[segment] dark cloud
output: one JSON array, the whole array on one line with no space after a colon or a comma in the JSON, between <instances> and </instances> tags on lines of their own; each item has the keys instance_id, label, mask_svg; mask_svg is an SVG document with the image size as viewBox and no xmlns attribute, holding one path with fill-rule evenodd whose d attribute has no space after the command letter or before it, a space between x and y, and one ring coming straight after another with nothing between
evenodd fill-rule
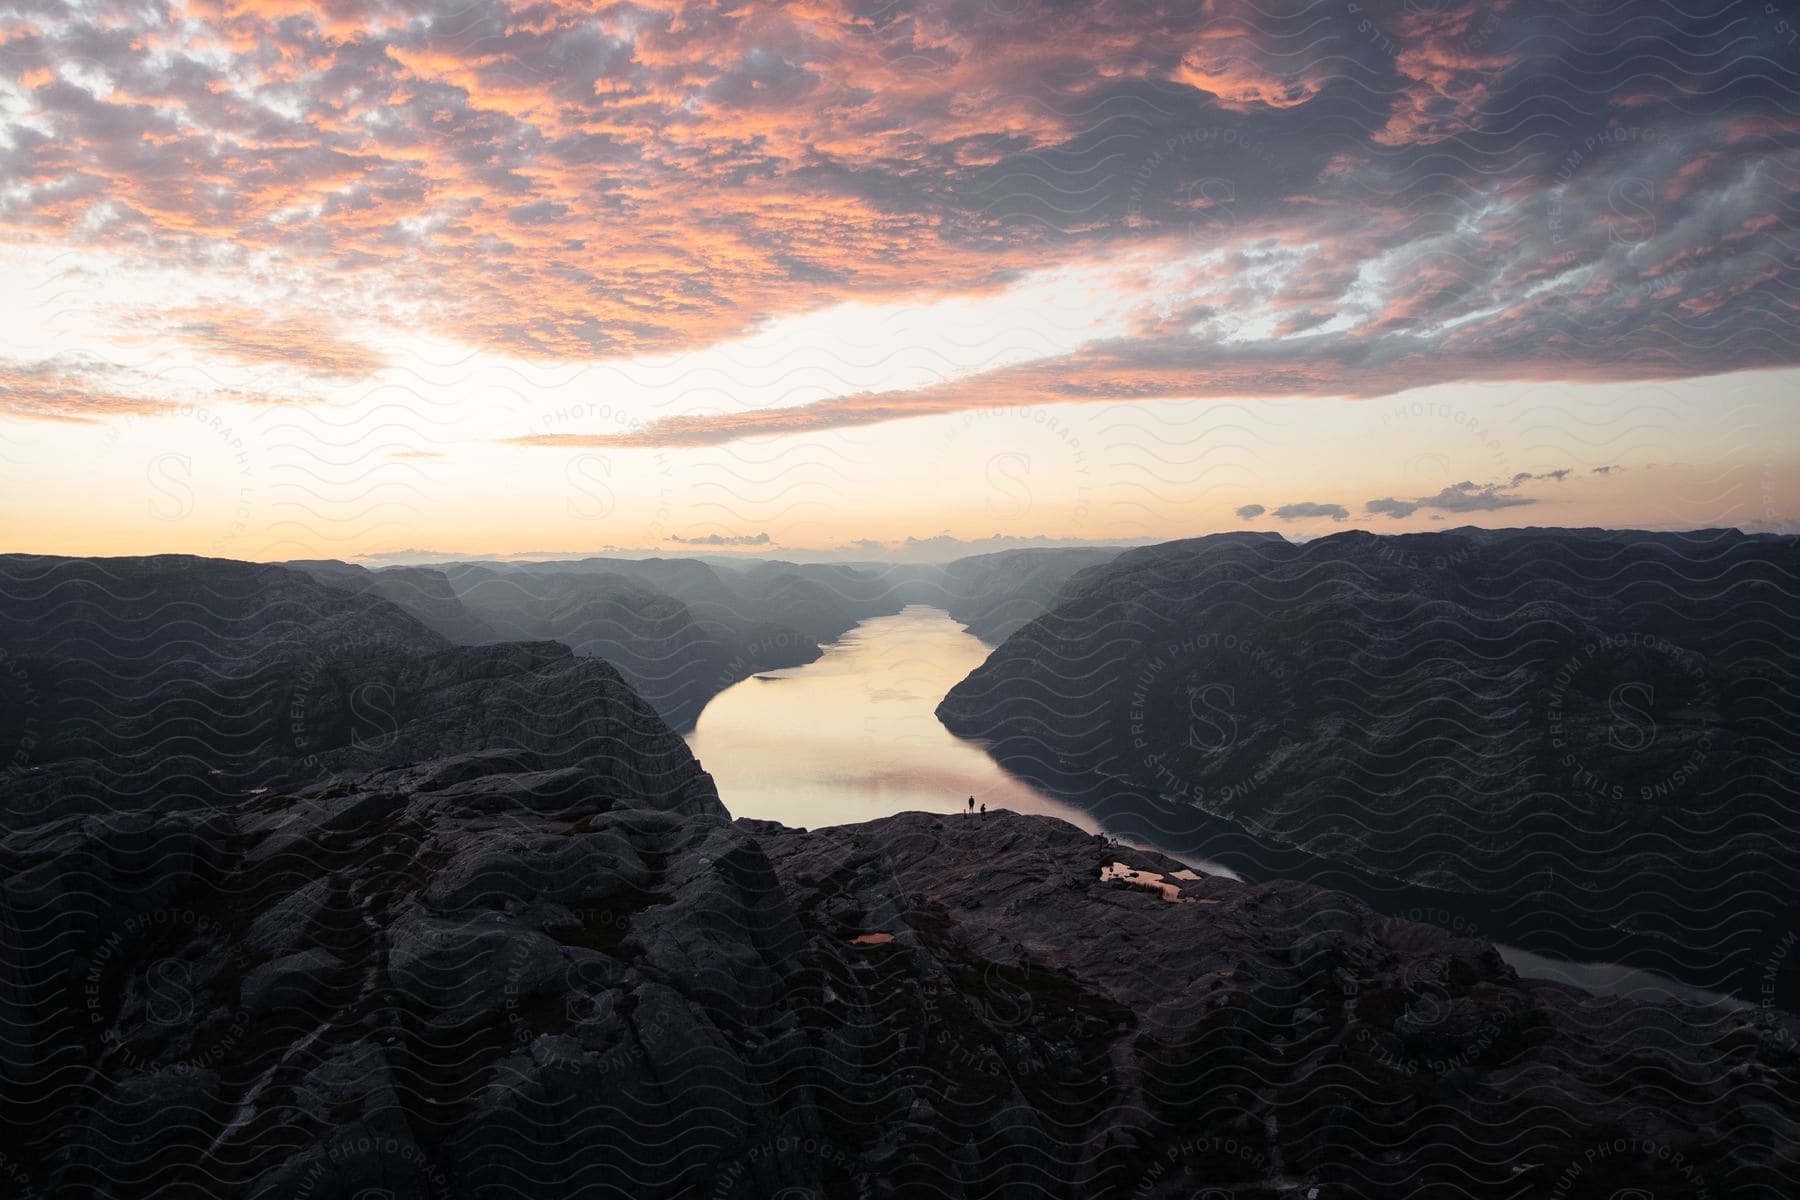
<instances>
[{"instance_id":1,"label":"dark cloud","mask_svg":"<svg viewBox=\"0 0 1800 1200\"><path fill-rule=\"evenodd\" d=\"M1261 516L1267 512L1266 506L1258 504L1248 504L1238 507L1235 511L1235 515L1244 520L1251 520Z\"/></svg>"},{"instance_id":2,"label":"dark cloud","mask_svg":"<svg viewBox=\"0 0 1800 1200\"><path fill-rule=\"evenodd\" d=\"M670 540L684 545L707 546L755 546L768 545L772 539L765 531L754 535L723 535L715 533L698 537L685 537L678 535L671 535Z\"/></svg>"},{"instance_id":3,"label":"dark cloud","mask_svg":"<svg viewBox=\"0 0 1800 1200\"><path fill-rule=\"evenodd\" d=\"M1398 520L1408 517L1422 509L1456 513L1491 511L1536 503L1536 498L1520 494L1516 491L1526 483L1545 481L1561 483L1574 474L1573 468L1561 468L1539 473L1519 472L1503 483L1478 484L1467 480L1448 486L1435 495L1408 500L1389 497L1366 501L1363 507L1365 512ZM1617 464L1590 468L1590 473L1604 476L1622 470Z\"/></svg>"},{"instance_id":4,"label":"dark cloud","mask_svg":"<svg viewBox=\"0 0 1800 1200\"><path fill-rule=\"evenodd\" d=\"M1407 500L1390 497L1367 500L1363 506L1365 512L1397 520L1411 516L1421 510L1457 513L1491 511L1536 503L1535 498L1518 494L1516 490L1526 482L1546 480L1560 482L1572 473L1568 468L1541 473L1520 472L1504 483L1477 484L1467 480L1447 486L1434 495Z\"/></svg>"},{"instance_id":5,"label":"dark cloud","mask_svg":"<svg viewBox=\"0 0 1800 1200\"><path fill-rule=\"evenodd\" d=\"M1401 519L1412 515L1421 505L1416 501L1404 501L1390 497L1379 499L1373 499L1365 502L1364 509L1368 513L1387 516L1393 519Z\"/></svg>"},{"instance_id":6,"label":"dark cloud","mask_svg":"<svg viewBox=\"0 0 1800 1200\"><path fill-rule=\"evenodd\" d=\"M1279 519L1285 521L1307 518L1327 517L1335 521L1343 521L1350 515L1348 509L1339 504L1306 502L1299 502L1284 505L1275 509L1273 515Z\"/></svg>"},{"instance_id":7,"label":"dark cloud","mask_svg":"<svg viewBox=\"0 0 1800 1200\"><path fill-rule=\"evenodd\" d=\"M1535 503L1533 498L1511 494L1511 485L1490 484L1478 485L1470 481L1463 481L1447 487L1435 495L1418 501L1418 507L1459 513L1489 511Z\"/></svg>"}]
</instances>

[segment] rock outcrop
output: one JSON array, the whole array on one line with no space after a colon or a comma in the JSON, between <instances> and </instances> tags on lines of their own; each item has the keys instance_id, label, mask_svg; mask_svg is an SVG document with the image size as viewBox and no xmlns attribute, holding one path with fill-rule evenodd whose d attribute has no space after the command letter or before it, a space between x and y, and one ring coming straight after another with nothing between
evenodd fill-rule
<instances>
[{"instance_id":1,"label":"rock outcrop","mask_svg":"<svg viewBox=\"0 0 1800 1200\"><path fill-rule=\"evenodd\" d=\"M1371 895L1401 883L1468 900L1497 933L1573 960L1621 960L1755 998L1776 974L1785 1004L1800 1004L1800 972L1780 966L1800 908L1800 576L1795 540L1714 530L1682 535L1589 530L1458 531L1384 538L1353 531L1297 546L1271 534L1230 534L1133 550L1071 579L1054 609L1015 634L943 700L938 715L954 733L983 739L1006 764L1171 846L1220 859L1258 877L1299 874Z\"/></svg>"},{"instance_id":2,"label":"rock outcrop","mask_svg":"<svg viewBox=\"0 0 1800 1200\"><path fill-rule=\"evenodd\" d=\"M0 762L9 770L0 789L0 827L30 824L67 813L226 805L256 793L475 748L528 749L550 766L584 765L602 774L619 793L677 811L723 813L712 784L682 742L609 664L552 642L456 647L386 599L320 583L307 573L282 567L183 556L95 559L0 556Z\"/></svg>"},{"instance_id":3,"label":"rock outcrop","mask_svg":"<svg viewBox=\"0 0 1800 1200\"><path fill-rule=\"evenodd\" d=\"M481 1195L782 1196L1112 1197L1611 1196L1634 1186L1655 1195L1778 1197L1791 1181L1800 1130L1800 1068L1793 1020L1767 1012L1633 1004L1518 978L1487 944L1379 916L1361 904L1300 883L1253 885L1194 874L1169 858L1111 847L1047 817L910 815L814 832L645 807L590 767L550 768L521 752L491 752L411 765L217 811L69 818L0 839L0 1098L16 1194L464 1197Z\"/></svg>"}]
</instances>

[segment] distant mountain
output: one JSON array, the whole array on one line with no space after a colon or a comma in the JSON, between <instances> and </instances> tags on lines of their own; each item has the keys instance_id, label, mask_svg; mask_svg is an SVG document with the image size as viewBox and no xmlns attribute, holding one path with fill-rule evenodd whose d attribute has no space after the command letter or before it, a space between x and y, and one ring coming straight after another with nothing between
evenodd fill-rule
<instances>
[{"instance_id":1,"label":"distant mountain","mask_svg":"<svg viewBox=\"0 0 1800 1200\"><path fill-rule=\"evenodd\" d=\"M1782 1196L1800 1135L1798 1024L1778 1013L1611 1000L1516 976L1488 944L1401 920L1304 884L1251 885L1199 875L1160 855L1113 848L1047 817L907 815L812 833L710 814L680 816L632 801L594 766L550 769L535 755L504 751L415 764L204 813L66 819L0 840L0 1104L7 1182L35 1195L282 1198L568 1196L595 1189L635 1198L946 1197L1148 1198Z\"/></svg>"},{"instance_id":2,"label":"distant mountain","mask_svg":"<svg viewBox=\"0 0 1800 1200\"><path fill-rule=\"evenodd\" d=\"M631 684L675 729L689 729L709 698L738 678L733 672L734 640L727 632L698 620L686 604L666 593L619 574L489 572L485 568L451 569L451 579L464 606L506 637L557 640L582 656L601 657L614 664Z\"/></svg>"},{"instance_id":3,"label":"distant mountain","mask_svg":"<svg viewBox=\"0 0 1800 1200\"><path fill-rule=\"evenodd\" d=\"M1294 873L1374 895L1397 880L1467 904L1499 931L1573 959L1631 959L1712 986L1755 990L1800 910L1800 557L1795 540L1717 531L1683 534L1533 529L1378 536L1355 531L1296 545L1269 535L1225 535L1136 549L1072 579L1052 611L1020 629L944 699L938 715L956 734L983 739L1005 763L1157 837L1265 876Z\"/></svg>"},{"instance_id":4,"label":"distant mountain","mask_svg":"<svg viewBox=\"0 0 1800 1200\"><path fill-rule=\"evenodd\" d=\"M939 599L938 568L864 568L832 564L803 565L766 560L741 567L683 559L594 558L553 562L444 564L440 569L462 610L500 638L557 640L582 654L610 660L675 729L689 730L713 695L757 673L814 661L828 644L865 619L897 612L908 602Z\"/></svg>"},{"instance_id":5,"label":"distant mountain","mask_svg":"<svg viewBox=\"0 0 1800 1200\"><path fill-rule=\"evenodd\" d=\"M1079 572L1112 561L1121 552L1115 548L1017 550L960 559L944 568L945 607L952 617L964 623L972 634L995 645L1050 608L1065 585Z\"/></svg>"},{"instance_id":6,"label":"distant mountain","mask_svg":"<svg viewBox=\"0 0 1800 1200\"><path fill-rule=\"evenodd\" d=\"M506 639L462 606L442 570L419 567L391 567L376 571L335 560L294 560L283 564L306 572L322 582L360 593L370 593L391 601L415 617L429 629L456 644L478 645Z\"/></svg>"},{"instance_id":7,"label":"distant mountain","mask_svg":"<svg viewBox=\"0 0 1800 1200\"><path fill-rule=\"evenodd\" d=\"M300 560L288 564L331 586L390 599L432 630L459 644L476 645L505 640L558 641L584 656L606 658L676 730L690 730L713 695L754 674L810 662L858 623L919 603L943 608L993 644L1048 607L1060 587L1080 569L1110 560L1118 550L1078 548L1012 551L969 558L950 564L798 564L777 560L632 559L603 557L538 562L490 561L372 569L331 560Z\"/></svg>"},{"instance_id":8,"label":"distant mountain","mask_svg":"<svg viewBox=\"0 0 1800 1200\"><path fill-rule=\"evenodd\" d=\"M350 591L285 567L181 556L79 559L0 555L0 755L10 769L0 792L0 825L28 823L64 812L225 804L264 788L285 787L388 764L498 747L534 750L551 766L589 764L626 795L681 811L721 811L710 781L680 740L610 665L547 642L458 648L370 589Z\"/></svg>"}]
</instances>

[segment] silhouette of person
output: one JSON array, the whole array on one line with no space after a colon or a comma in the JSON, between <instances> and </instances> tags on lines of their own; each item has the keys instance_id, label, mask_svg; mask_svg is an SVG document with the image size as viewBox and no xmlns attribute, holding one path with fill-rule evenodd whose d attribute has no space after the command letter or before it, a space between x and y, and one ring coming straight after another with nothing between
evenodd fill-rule
<instances>
[{"instance_id":1,"label":"silhouette of person","mask_svg":"<svg viewBox=\"0 0 1800 1200\"><path fill-rule=\"evenodd\" d=\"M974 797L970 796L968 800L968 812L972 813L974 811L976 803Z\"/></svg>"},{"instance_id":2,"label":"silhouette of person","mask_svg":"<svg viewBox=\"0 0 1800 1200\"><path fill-rule=\"evenodd\" d=\"M980 805L980 813L985 816L986 808L985 803Z\"/></svg>"}]
</instances>

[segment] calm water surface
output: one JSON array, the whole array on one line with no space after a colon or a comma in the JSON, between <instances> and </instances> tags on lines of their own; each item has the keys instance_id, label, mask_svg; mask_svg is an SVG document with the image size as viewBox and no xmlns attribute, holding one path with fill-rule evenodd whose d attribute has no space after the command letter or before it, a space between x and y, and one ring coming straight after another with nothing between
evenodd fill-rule
<instances>
[{"instance_id":1,"label":"calm water surface","mask_svg":"<svg viewBox=\"0 0 1800 1200\"><path fill-rule=\"evenodd\" d=\"M824 648L824 656L809 665L773 671L740 682L711 699L687 740L702 765L714 775L720 796L731 813L807 828L867 821L903 811L960 812L972 794L979 805L1058 817L1093 833L1100 829L1088 813L1037 790L1003 770L978 744L956 738L941 725L933 711L950 688L983 662L991 650L940 609L914 605L895 615L868 620Z\"/></svg>"},{"instance_id":2,"label":"calm water surface","mask_svg":"<svg viewBox=\"0 0 1800 1200\"><path fill-rule=\"evenodd\" d=\"M980 744L950 735L933 713L944 695L985 660L991 649L940 609L914 605L898 614L862 622L809 665L773 671L738 683L711 699L687 740L700 763L714 775L721 798L733 816L769 819L802 828L863 822L905 811L962 812L971 794L979 804L1060 818L1092 833L1102 829L1089 813L1030 786L992 760ZM1596 992L1737 1006L1722 996L1626 966L1607 963L1569 963L1500 944L1501 955L1523 975L1559 980ZM1193 855L1163 851L1199 869L1236 878L1228 868Z\"/></svg>"}]
</instances>

